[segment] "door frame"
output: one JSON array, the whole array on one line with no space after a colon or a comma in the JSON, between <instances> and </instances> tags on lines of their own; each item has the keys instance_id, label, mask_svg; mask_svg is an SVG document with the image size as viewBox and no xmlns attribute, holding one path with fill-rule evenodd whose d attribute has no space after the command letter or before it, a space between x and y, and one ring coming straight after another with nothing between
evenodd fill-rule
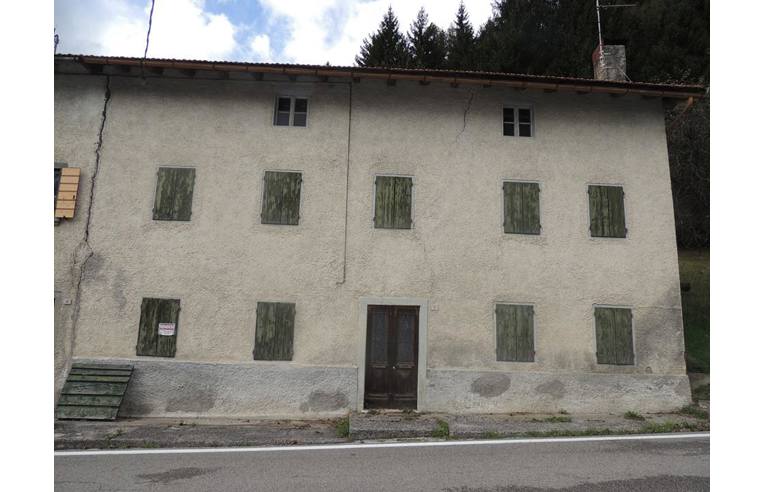
<instances>
[{"instance_id":1,"label":"door frame","mask_svg":"<svg viewBox=\"0 0 764 492\"><path fill-rule=\"evenodd\" d=\"M360 340L358 352L357 403L357 411L364 411L365 379L366 360L367 324L368 309L369 305L384 305L415 306L419 308L418 331L417 376L417 401L416 410L421 412L424 408L426 383L427 357L427 328L428 300L424 298L394 297L361 297L359 307L359 328Z\"/></svg>"}]
</instances>

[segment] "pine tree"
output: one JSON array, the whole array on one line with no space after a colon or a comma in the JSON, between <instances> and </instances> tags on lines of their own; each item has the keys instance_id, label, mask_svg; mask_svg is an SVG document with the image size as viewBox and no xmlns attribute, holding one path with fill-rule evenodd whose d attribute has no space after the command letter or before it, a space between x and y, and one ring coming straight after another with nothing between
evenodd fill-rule
<instances>
[{"instance_id":1,"label":"pine tree","mask_svg":"<svg viewBox=\"0 0 764 492\"><path fill-rule=\"evenodd\" d=\"M411 66L418 68L428 68L437 69L444 68L446 56L446 35L444 31L434 24L429 22L428 16L423 8L420 8L416 19L412 24L409 32L407 36L409 42Z\"/></svg>"},{"instance_id":2,"label":"pine tree","mask_svg":"<svg viewBox=\"0 0 764 492\"><path fill-rule=\"evenodd\" d=\"M460 70L470 70L475 68L474 48L475 44L474 30L469 20L469 16L463 2L460 2L455 21L448 30L447 43L447 67L451 69Z\"/></svg>"},{"instance_id":3,"label":"pine tree","mask_svg":"<svg viewBox=\"0 0 764 492\"><path fill-rule=\"evenodd\" d=\"M407 67L409 63L409 48L406 39L399 30L399 23L391 7L389 7L376 33L372 33L369 38L364 39L361 49L361 53L354 58L358 66L375 67Z\"/></svg>"}]
</instances>

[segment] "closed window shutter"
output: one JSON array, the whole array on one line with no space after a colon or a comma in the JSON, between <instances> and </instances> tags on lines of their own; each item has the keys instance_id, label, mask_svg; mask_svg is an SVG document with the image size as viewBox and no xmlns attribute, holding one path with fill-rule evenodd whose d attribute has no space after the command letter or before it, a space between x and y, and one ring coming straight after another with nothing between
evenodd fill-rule
<instances>
[{"instance_id":1,"label":"closed window shutter","mask_svg":"<svg viewBox=\"0 0 764 492\"><path fill-rule=\"evenodd\" d=\"M176 299L145 298L142 300L138 339L136 347L136 355L145 356L175 357L180 305L180 301ZM159 324L170 324L174 326L173 334L169 335L159 334Z\"/></svg>"},{"instance_id":2,"label":"closed window shutter","mask_svg":"<svg viewBox=\"0 0 764 492\"><path fill-rule=\"evenodd\" d=\"M539 235L541 230L539 207L539 187L538 183L505 182L503 186L504 192L504 210L505 214L504 223L504 233L531 234Z\"/></svg>"},{"instance_id":3,"label":"closed window shutter","mask_svg":"<svg viewBox=\"0 0 764 492\"><path fill-rule=\"evenodd\" d=\"M590 185L588 190L589 196L590 222L590 231L592 237L610 237L625 238L627 230L625 224L624 199L623 188L619 186L608 186Z\"/></svg>"},{"instance_id":4,"label":"closed window shutter","mask_svg":"<svg viewBox=\"0 0 764 492\"><path fill-rule=\"evenodd\" d=\"M405 229L410 229L412 224L411 212L412 208L412 178L408 177L386 176L378 176L376 180L375 201L375 213L374 222L376 228Z\"/></svg>"},{"instance_id":5,"label":"closed window shutter","mask_svg":"<svg viewBox=\"0 0 764 492\"><path fill-rule=\"evenodd\" d=\"M496 308L496 349L498 361L533 362L535 354L534 343L534 315L533 306L527 305L516 305L498 304Z\"/></svg>"},{"instance_id":6,"label":"closed window shutter","mask_svg":"<svg viewBox=\"0 0 764 492\"><path fill-rule=\"evenodd\" d=\"M157 176L157 186L153 216L154 220L166 220L187 221L191 219L193 191L195 179L195 168L159 168Z\"/></svg>"},{"instance_id":7,"label":"closed window shutter","mask_svg":"<svg viewBox=\"0 0 764 492\"><path fill-rule=\"evenodd\" d=\"M261 217L261 222L265 224L299 225L300 192L302 178L301 173L289 172L266 171L264 179L264 190Z\"/></svg>"},{"instance_id":8,"label":"closed window shutter","mask_svg":"<svg viewBox=\"0 0 764 492\"><path fill-rule=\"evenodd\" d=\"M257 302L255 344L253 352L253 360L292 360L293 354L293 343L295 312L295 303Z\"/></svg>"},{"instance_id":9,"label":"closed window shutter","mask_svg":"<svg viewBox=\"0 0 764 492\"><path fill-rule=\"evenodd\" d=\"M595 308L596 337L597 349L597 364L626 365L634 365L634 358L632 328L632 314L630 309L620 308Z\"/></svg>"},{"instance_id":10,"label":"closed window shutter","mask_svg":"<svg viewBox=\"0 0 764 492\"><path fill-rule=\"evenodd\" d=\"M75 213L80 177L80 168L75 168L67 167L54 170L56 182L55 187L55 209L54 216L57 218L73 218Z\"/></svg>"}]
</instances>

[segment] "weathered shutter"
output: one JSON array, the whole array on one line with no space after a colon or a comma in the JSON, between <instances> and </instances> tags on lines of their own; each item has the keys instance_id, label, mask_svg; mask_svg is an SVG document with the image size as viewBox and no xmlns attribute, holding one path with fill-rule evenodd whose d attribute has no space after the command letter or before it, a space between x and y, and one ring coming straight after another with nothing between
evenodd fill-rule
<instances>
[{"instance_id":1,"label":"weathered shutter","mask_svg":"<svg viewBox=\"0 0 764 492\"><path fill-rule=\"evenodd\" d=\"M176 349L176 341L177 337L180 306L180 301L176 299L167 299L145 298L142 300L138 340L136 348L136 355L168 357L174 357ZM173 335L159 335L159 323L166 323L174 325Z\"/></svg>"},{"instance_id":2,"label":"weathered shutter","mask_svg":"<svg viewBox=\"0 0 764 492\"><path fill-rule=\"evenodd\" d=\"M253 356L254 360L292 360L293 352L293 342L295 311L295 303L283 303L257 302L256 332Z\"/></svg>"},{"instance_id":3,"label":"weathered shutter","mask_svg":"<svg viewBox=\"0 0 764 492\"><path fill-rule=\"evenodd\" d=\"M591 237L615 237L622 238L626 237L623 188L619 186L605 186L589 185L589 192L590 224Z\"/></svg>"},{"instance_id":4,"label":"weathered shutter","mask_svg":"<svg viewBox=\"0 0 764 492\"><path fill-rule=\"evenodd\" d=\"M539 187L538 183L505 182L503 186L504 194L504 233L531 234L540 234L539 191Z\"/></svg>"},{"instance_id":5,"label":"weathered shutter","mask_svg":"<svg viewBox=\"0 0 764 492\"><path fill-rule=\"evenodd\" d=\"M412 222L411 214L412 196L412 179L408 177L386 176L378 176L376 180L375 203L375 215L374 220L376 228L410 229Z\"/></svg>"},{"instance_id":6,"label":"weathered shutter","mask_svg":"<svg viewBox=\"0 0 764 492\"><path fill-rule=\"evenodd\" d=\"M618 308L595 308L596 337L597 347L597 360L598 364L630 365L634 364L634 358L632 332L632 315L630 309Z\"/></svg>"},{"instance_id":7,"label":"weathered shutter","mask_svg":"<svg viewBox=\"0 0 764 492\"><path fill-rule=\"evenodd\" d=\"M261 218L261 222L265 224L298 225L299 221L300 193L302 177L301 173L287 172L266 171L264 179L264 191Z\"/></svg>"},{"instance_id":8,"label":"weathered shutter","mask_svg":"<svg viewBox=\"0 0 764 492\"><path fill-rule=\"evenodd\" d=\"M195 168L159 168L157 175L157 185L154 210L153 216L154 220L169 220L188 221L191 217L193 190L195 178Z\"/></svg>"},{"instance_id":9,"label":"weathered shutter","mask_svg":"<svg viewBox=\"0 0 764 492\"><path fill-rule=\"evenodd\" d=\"M195 178L195 169L189 168L175 168L175 193L173 206L174 220L183 221L187 221L191 220L193 191Z\"/></svg>"},{"instance_id":10,"label":"weathered shutter","mask_svg":"<svg viewBox=\"0 0 764 492\"><path fill-rule=\"evenodd\" d=\"M496 344L497 361L533 362L535 353L534 348L533 322L534 314L532 305L514 305L498 304L496 308Z\"/></svg>"}]
</instances>

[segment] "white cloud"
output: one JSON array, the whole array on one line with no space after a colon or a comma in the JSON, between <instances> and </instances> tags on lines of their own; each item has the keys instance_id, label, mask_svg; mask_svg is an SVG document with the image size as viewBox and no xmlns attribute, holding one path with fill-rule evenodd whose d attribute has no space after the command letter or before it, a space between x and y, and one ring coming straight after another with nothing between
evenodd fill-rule
<instances>
[{"instance_id":1,"label":"white cloud","mask_svg":"<svg viewBox=\"0 0 764 492\"><path fill-rule=\"evenodd\" d=\"M328 61L335 65L352 65L364 38L376 29L390 4L398 18L401 31L405 33L422 5L427 12L431 21L445 29L453 22L460 0L422 0L415 2L404 0L374 0L363 2L355 0L260 0L276 21L286 23L289 31L284 48L279 54L279 61L322 64ZM475 29L490 17L492 11L491 0L469 0L464 2Z\"/></svg>"},{"instance_id":2,"label":"white cloud","mask_svg":"<svg viewBox=\"0 0 764 492\"><path fill-rule=\"evenodd\" d=\"M252 37L249 44L249 48L251 52L254 61L268 62L272 61L272 54L270 44L270 37L266 34L260 34Z\"/></svg>"},{"instance_id":3,"label":"white cloud","mask_svg":"<svg viewBox=\"0 0 764 492\"><path fill-rule=\"evenodd\" d=\"M153 57L286 62L315 64L352 65L364 38L376 30L389 4L399 18L401 32L407 32L420 6L424 6L432 22L446 29L454 18L460 0L421 0L414 2L407 0L250 0L253 11L265 17L266 32L255 32L251 26L237 25L226 14L214 14L206 10L206 0L156 0L148 56ZM151 0L136 4L135 0L56 0L55 5L55 23L61 38L58 52L131 56L143 56ZM491 0L466 0L465 4L475 29L491 16Z\"/></svg>"},{"instance_id":4,"label":"white cloud","mask_svg":"<svg viewBox=\"0 0 764 492\"><path fill-rule=\"evenodd\" d=\"M55 16L57 31L61 37L59 52L131 56L142 56L145 46L150 7L150 1L138 8L127 0L88 0L80 2L55 2ZM238 48L235 38L237 28L225 15L206 13L204 0L156 0L148 53L150 57L217 59L230 58Z\"/></svg>"}]
</instances>

